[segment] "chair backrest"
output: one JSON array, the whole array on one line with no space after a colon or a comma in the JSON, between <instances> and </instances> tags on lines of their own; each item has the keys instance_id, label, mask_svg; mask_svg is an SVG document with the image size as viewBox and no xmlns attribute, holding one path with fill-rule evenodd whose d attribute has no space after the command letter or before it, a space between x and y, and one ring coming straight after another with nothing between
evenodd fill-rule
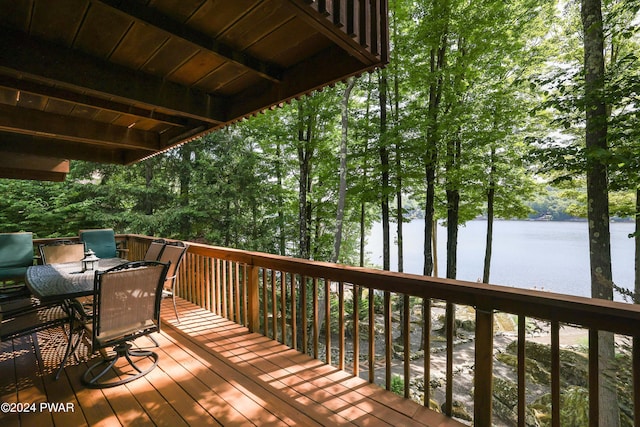
<instances>
[{"instance_id":1,"label":"chair backrest","mask_svg":"<svg viewBox=\"0 0 640 427\"><path fill-rule=\"evenodd\" d=\"M118 255L115 237L115 233L113 229L93 229L91 230L80 230L79 235L81 241L85 243L87 249L91 249L98 258L114 258Z\"/></svg>"},{"instance_id":2,"label":"chair backrest","mask_svg":"<svg viewBox=\"0 0 640 427\"><path fill-rule=\"evenodd\" d=\"M165 245L165 240L161 239L156 240L152 241L148 248L144 258L145 261L154 261L159 260L162 251Z\"/></svg>"},{"instance_id":3,"label":"chair backrest","mask_svg":"<svg viewBox=\"0 0 640 427\"><path fill-rule=\"evenodd\" d=\"M79 262L84 258L85 248L85 244L81 242L58 241L53 243L41 244L39 248L43 264L49 264L73 262Z\"/></svg>"},{"instance_id":4,"label":"chair backrest","mask_svg":"<svg viewBox=\"0 0 640 427\"><path fill-rule=\"evenodd\" d=\"M159 261L163 263L170 263L170 264L166 279L166 287L170 287L175 279L182 260L187 249L187 246L182 242L167 242L164 246Z\"/></svg>"},{"instance_id":5,"label":"chair backrest","mask_svg":"<svg viewBox=\"0 0 640 427\"><path fill-rule=\"evenodd\" d=\"M162 289L167 273L168 265L157 262L138 261L124 264L105 271L96 271L94 286L93 349L115 345L158 330L159 324Z\"/></svg>"},{"instance_id":6,"label":"chair backrest","mask_svg":"<svg viewBox=\"0 0 640 427\"><path fill-rule=\"evenodd\" d=\"M29 267L27 266L33 265L33 236L31 232L22 232L18 233L0 233L0 268Z\"/></svg>"}]
</instances>

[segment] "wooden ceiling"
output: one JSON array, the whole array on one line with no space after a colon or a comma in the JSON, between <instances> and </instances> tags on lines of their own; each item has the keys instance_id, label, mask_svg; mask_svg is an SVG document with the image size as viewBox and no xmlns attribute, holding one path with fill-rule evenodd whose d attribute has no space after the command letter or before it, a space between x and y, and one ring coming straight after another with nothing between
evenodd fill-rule
<instances>
[{"instance_id":1,"label":"wooden ceiling","mask_svg":"<svg viewBox=\"0 0 640 427\"><path fill-rule=\"evenodd\" d=\"M387 0L0 0L0 158L0 177L27 179L64 179L65 172L59 168L62 160L71 159L120 164L131 164L330 84L384 65L388 54Z\"/></svg>"}]
</instances>

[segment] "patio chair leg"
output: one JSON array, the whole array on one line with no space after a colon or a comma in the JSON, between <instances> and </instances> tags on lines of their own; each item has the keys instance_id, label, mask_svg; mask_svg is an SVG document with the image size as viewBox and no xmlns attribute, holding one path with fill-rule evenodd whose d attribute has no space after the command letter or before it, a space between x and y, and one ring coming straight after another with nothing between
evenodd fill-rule
<instances>
[{"instance_id":1,"label":"patio chair leg","mask_svg":"<svg viewBox=\"0 0 640 427\"><path fill-rule=\"evenodd\" d=\"M84 334L84 328L79 329L78 338L74 345L72 343L74 334L73 321L70 321L69 326L69 334L66 348L65 353L55 376L55 379L58 380L70 356L75 353L81 342Z\"/></svg>"},{"instance_id":2,"label":"patio chair leg","mask_svg":"<svg viewBox=\"0 0 640 427\"><path fill-rule=\"evenodd\" d=\"M172 298L173 302L174 310L176 317L177 322L180 323L180 321L177 309L175 294L175 291L172 291Z\"/></svg>"},{"instance_id":3,"label":"patio chair leg","mask_svg":"<svg viewBox=\"0 0 640 427\"><path fill-rule=\"evenodd\" d=\"M123 343L118 345L114 348L116 355L112 358L101 360L89 367L82 377L82 383L91 388L109 388L127 383L145 375L157 366L158 362L158 357L157 353L150 351L141 351L131 350L131 343ZM137 372L135 375L127 376L122 380L100 382L103 376L116 365L116 362L122 357L126 358L128 362ZM147 358L151 360L151 365L145 369L141 369L131 357L143 358ZM92 374L94 370L103 365L108 365L96 375Z\"/></svg>"}]
</instances>

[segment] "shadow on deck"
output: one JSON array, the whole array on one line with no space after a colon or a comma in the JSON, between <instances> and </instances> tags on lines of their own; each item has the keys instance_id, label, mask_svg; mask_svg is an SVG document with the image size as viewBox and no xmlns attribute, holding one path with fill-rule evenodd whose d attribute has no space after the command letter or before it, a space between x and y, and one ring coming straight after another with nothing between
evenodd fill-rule
<instances>
[{"instance_id":1,"label":"shadow on deck","mask_svg":"<svg viewBox=\"0 0 640 427\"><path fill-rule=\"evenodd\" d=\"M58 382L53 378L64 347L65 337L61 330L54 330L0 344L0 403L14 403L12 408L23 412L7 412L4 404L1 416L3 426L94 425L223 425L227 426L246 425L348 425L381 426L420 425L433 426L461 424L359 378L300 353L264 336L250 332L244 327L199 308L183 300L179 300L180 323L176 323L170 300L164 300L162 332L154 336L160 344L158 367L142 379L112 389L92 390L81 385L80 378L87 365L86 348L80 348L78 360L71 360ZM141 337L137 345L146 346L152 343Z\"/></svg>"}]
</instances>

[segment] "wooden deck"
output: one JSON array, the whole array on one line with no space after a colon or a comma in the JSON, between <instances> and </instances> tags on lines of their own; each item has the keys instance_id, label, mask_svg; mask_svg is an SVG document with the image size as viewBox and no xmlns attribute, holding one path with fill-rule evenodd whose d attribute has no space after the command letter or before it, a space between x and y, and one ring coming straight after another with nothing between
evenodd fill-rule
<instances>
[{"instance_id":1,"label":"wooden deck","mask_svg":"<svg viewBox=\"0 0 640 427\"><path fill-rule=\"evenodd\" d=\"M164 301L162 333L154 335L160 345L157 351L160 357L158 367L143 378L115 388L99 390L86 389L79 380L87 365L87 356L82 356L68 364L59 380L53 379L66 338L60 329L0 344L0 403L36 404L33 412L13 413L0 412L2 427L18 426L147 425L171 426L238 425L278 426L282 425L439 426L459 424L452 420L340 370L322 363L261 335L251 333L245 328L181 300L178 304L182 322L176 324L169 301ZM61 407L52 409L41 407L41 403L62 403Z\"/></svg>"}]
</instances>

